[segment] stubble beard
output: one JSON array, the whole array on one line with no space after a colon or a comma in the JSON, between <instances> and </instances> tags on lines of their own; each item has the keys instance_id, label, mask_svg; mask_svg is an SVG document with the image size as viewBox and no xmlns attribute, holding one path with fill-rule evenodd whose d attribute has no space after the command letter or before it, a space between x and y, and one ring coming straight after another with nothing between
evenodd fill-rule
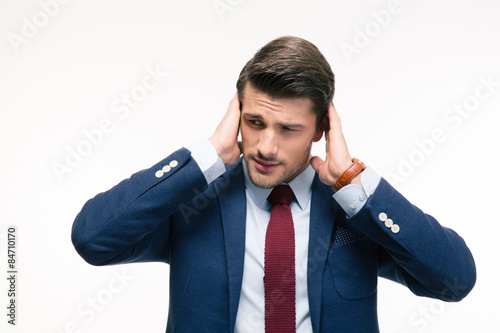
<instances>
[{"instance_id":1,"label":"stubble beard","mask_svg":"<svg viewBox=\"0 0 500 333\"><path fill-rule=\"evenodd\" d=\"M246 154L243 148L243 155L247 168L249 178L255 186L262 188L273 188L283 183L288 183L303 171L309 165L309 161L312 144L312 140L304 153L299 163L296 164L289 167L286 161L273 158L267 158L258 154ZM268 162L278 163L280 164L278 168L282 168L285 170L279 175L275 176L275 178L271 178L271 176L260 172L256 168L249 165L249 161L254 159L256 157L261 160Z\"/></svg>"}]
</instances>

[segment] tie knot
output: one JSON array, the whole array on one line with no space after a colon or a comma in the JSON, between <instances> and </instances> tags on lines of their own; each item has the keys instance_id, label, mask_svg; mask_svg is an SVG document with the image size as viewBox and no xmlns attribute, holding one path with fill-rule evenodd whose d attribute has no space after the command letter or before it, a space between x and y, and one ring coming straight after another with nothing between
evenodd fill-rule
<instances>
[{"instance_id":1,"label":"tie knot","mask_svg":"<svg viewBox=\"0 0 500 333\"><path fill-rule=\"evenodd\" d=\"M283 204L290 205L293 200L294 200L295 196L292 190L289 185L280 185L276 187L275 187L270 194L267 199L272 205L279 204Z\"/></svg>"}]
</instances>

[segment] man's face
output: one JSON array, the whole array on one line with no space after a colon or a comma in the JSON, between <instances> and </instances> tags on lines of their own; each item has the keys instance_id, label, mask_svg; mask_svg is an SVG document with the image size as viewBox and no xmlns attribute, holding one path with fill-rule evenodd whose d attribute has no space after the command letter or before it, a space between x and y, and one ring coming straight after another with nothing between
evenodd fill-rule
<instances>
[{"instance_id":1,"label":"man's face","mask_svg":"<svg viewBox=\"0 0 500 333\"><path fill-rule=\"evenodd\" d=\"M270 188L290 181L299 174L309 165L309 161L312 142L318 141L321 137L323 132L322 126L316 131L316 116L312 111L313 104L309 98L277 99L272 99L268 95L257 90L248 82L244 92L244 99L242 103L241 128L243 155L248 169L249 177L255 185L264 188Z\"/></svg>"}]
</instances>

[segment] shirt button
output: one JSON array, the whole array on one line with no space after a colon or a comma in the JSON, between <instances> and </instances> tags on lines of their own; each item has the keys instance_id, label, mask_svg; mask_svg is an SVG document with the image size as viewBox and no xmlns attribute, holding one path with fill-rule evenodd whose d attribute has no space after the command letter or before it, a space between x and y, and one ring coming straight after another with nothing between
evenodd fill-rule
<instances>
[{"instance_id":1,"label":"shirt button","mask_svg":"<svg viewBox=\"0 0 500 333\"><path fill-rule=\"evenodd\" d=\"M157 178L161 178L164 174L165 173L161 170L157 170L159 171L156 171L155 175Z\"/></svg>"},{"instance_id":2,"label":"shirt button","mask_svg":"<svg viewBox=\"0 0 500 333\"><path fill-rule=\"evenodd\" d=\"M350 206L350 207L352 210L356 210L356 204L355 203L351 203Z\"/></svg>"},{"instance_id":3,"label":"shirt button","mask_svg":"<svg viewBox=\"0 0 500 333\"><path fill-rule=\"evenodd\" d=\"M178 161L174 160L172 160L169 164L170 167L173 168L177 166L178 165Z\"/></svg>"},{"instance_id":4,"label":"shirt button","mask_svg":"<svg viewBox=\"0 0 500 333\"><path fill-rule=\"evenodd\" d=\"M213 176L213 172L209 172L208 175L209 179L210 178Z\"/></svg>"},{"instance_id":5,"label":"shirt button","mask_svg":"<svg viewBox=\"0 0 500 333\"><path fill-rule=\"evenodd\" d=\"M383 212L382 211L379 215L379 220L382 222L386 221L387 217L387 214Z\"/></svg>"},{"instance_id":6,"label":"shirt button","mask_svg":"<svg viewBox=\"0 0 500 333\"><path fill-rule=\"evenodd\" d=\"M366 198L367 197L363 194L360 194L359 197L359 201L364 201Z\"/></svg>"},{"instance_id":7,"label":"shirt button","mask_svg":"<svg viewBox=\"0 0 500 333\"><path fill-rule=\"evenodd\" d=\"M391 228L391 231L395 234L397 234L400 230L400 228L398 224L393 224Z\"/></svg>"}]
</instances>

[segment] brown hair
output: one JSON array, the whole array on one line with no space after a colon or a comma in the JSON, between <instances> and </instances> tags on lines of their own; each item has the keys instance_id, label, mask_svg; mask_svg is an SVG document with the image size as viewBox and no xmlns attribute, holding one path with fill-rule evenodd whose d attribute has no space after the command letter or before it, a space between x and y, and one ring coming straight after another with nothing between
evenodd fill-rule
<instances>
[{"instance_id":1,"label":"brown hair","mask_svg":"<svg viewBox=\"0 0 500 333\"><path fill-rule=\"evenodd\" d=\"M311 99L313 103L313 112L317 117L316 126L318 127L325 116L334 94L334 75L328 62L316 46L310 42L301 38L290 36L285 36L273 40L257 51L253 58L249 60L242 70L236 84L240 101L244 101L244 89L248 81L253 87L273 98L287 98L306 97Z\"/></svg>"}]
</instances>

